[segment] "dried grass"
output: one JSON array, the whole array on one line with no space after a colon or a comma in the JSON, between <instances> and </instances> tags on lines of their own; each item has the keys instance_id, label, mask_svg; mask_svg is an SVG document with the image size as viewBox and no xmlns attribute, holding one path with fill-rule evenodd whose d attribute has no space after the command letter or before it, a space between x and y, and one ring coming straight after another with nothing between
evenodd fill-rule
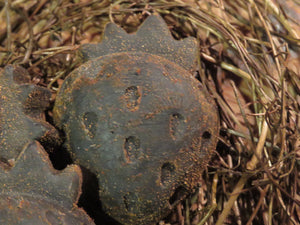
<instances>
[{"instance_id":1,"label":"dried grass","mask_svg":"<svg viewBox=\"0 0 300 225\"><path fill-rule=\"evenodd\" d=\"M55 95L59 85L68 73L81 63L75 51L81 43L99 42L105 24L110 21L117 23L129 32L133 32L146 17L155 12L161 14L169 25L175 38L181 38L191 35L199 40L199 72L201 80L218 104L220 111L221 124L220 139L216 154L203 176L203 182L195 194L182 202L162 224L265 224L300 224L300 218L300 109L300 71L299 67L300 27L300 3L296 0L253 0L249 1L229 0L204 0L200 1L184 0L129 1L121 0L117 1L67 0L14 0L1 0L0 5L0 67L10 63L20 64L29 70L35 83L49 87Z\"/></svg>"}]
</instances>

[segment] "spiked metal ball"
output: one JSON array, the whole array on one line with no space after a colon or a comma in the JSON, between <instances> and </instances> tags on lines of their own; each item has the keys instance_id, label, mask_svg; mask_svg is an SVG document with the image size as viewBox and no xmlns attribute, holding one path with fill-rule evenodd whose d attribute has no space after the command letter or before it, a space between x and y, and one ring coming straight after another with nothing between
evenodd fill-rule
<instances>
[{"instance_id":1,"label":"spiked metal ball","mask_svg":"<svg viewBox=\"0 0 300 225\"><path fill-rule=\"evenodd\" d=\"M86 63L71 73L65 80L57 97L54 109L54 119L56 123L66 133L66 143L71 154L76 161L96 174L99 182L99 193L103 208L110 215L123 224L147 224L156 222L167 214L173 206L178 203L178 194L183 196L194 188L198 183L201 172L206 165L216 145L218 129L218 119L217 110L214 102L202 88L199 82L189 73L195 64L197 52L197 46L194 38L189 38L179 41L173 39L163 19L158 16L150 16L141 26L135 34L128 34L120 28L114 24L108 24L105 30L103 40L100 44L90 44L82 46L81 52Z\"/></svg>"}]
</instances>

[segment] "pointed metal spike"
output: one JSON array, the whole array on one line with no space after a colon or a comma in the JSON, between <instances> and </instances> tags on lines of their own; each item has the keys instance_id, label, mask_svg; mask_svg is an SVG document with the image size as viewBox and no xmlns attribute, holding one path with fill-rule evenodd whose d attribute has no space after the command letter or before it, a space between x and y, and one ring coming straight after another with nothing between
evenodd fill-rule
<instances>
[{"instance_id":1,"label":"pointed metal spike","mask_svg":"<svg viewBox=\"0 0 300 225\"><path fill-rule=\"evenodd\" d=\"M108 54L117 46L122 42L122 40L128 39L128 35L124 29L113 23L108 23L105 28L104 30L103 37L101 44L83 44L80 50L84 60L86 61L90 59L98 57L102 55Z\"/></svg>"},{"instance_id":2,"label":"pointed metal spike","mask_svg":"<svg viewBox=\"0 0 300 225\"><path fill-rule=\"evenodd\" d=\"M77 203L81 190L82 177L80 168L77 166L70 166L61 172L55 170L50 161L47 154L39 143L35 141L27 145L21 153L19 157L15 162L15 166L8 171L0 171L0 194L16 193L20 195L28 194L38 196L45 199L59 202L60 205L70 209Z\"/></svg>"},{"instance_id":3,"label":"pointed metal spike","mask_svg":"<svg viewBox=\"0 0 300 225\"><path fill-rule=\"evenodd\" d=\"M103 41L110 40L111 37L118 38L120 39L123 38L128 35L125 30L120 27L114 23L108 23L105 28L103 36Z\"/></svg>"},{"instance_id":4,"label":"pointed metal spike","mask_svg":"<svg viewBox=\"0 0 300 225\"><path fill-rule=\"evenodd\" d=\"M145 20L139 28L136 33L137 36L140 36L144 38L146 36L152 36L154 39L154 36L159 38L160 39L161 37L166 38L172 38L172 36L165 21L164 22L163 18L157 15L151 15Z\"/></svg>"},{"instance_id":5,"label":"pointed metal spike","mask_svg":"<svg viewBox=\"0 0 300 225\"><path fill-rule=\"evenodd\" d=\"M197 56L196 39L191 37L180 41L175 40L172 36L164 20L159 15L154 15L148 17L140 27L135 34L128 34L121 28L114 24L109 24L104 31L104 37L102 42L98 44L86 44L81 47L81 49L84 61L105 55L121 52L143 52L160 56L178 64L187 70L191 71L196 61Z\"/></svg>"},{"instance_id":6,"label":"pointed metal spike","mask_svg":"<svg viewBox=\"0 0 300 225\"><path fill-rule=\"evenodd\" d=\"M3 73L0 74L0 76L3 80L8 81L6 80L10 81L13 81L14 67L13 65L7 65L4 69Z\"/></svg>"},{"instance_id":7,"label":"pointed metal spike","mask_svg":"<svg viewBox=\"0 0 300 225\"><path fill-rule=\"evenodd\" d=\"M20 86L22 93L20 96L20 101L23 103L23 107L25 114L30 116L34 118L39 118L41 113L48 108L50 104L51 92L49 89L31 84L25 84Z\"/></svg>"},{"instance_id":8,"label":"pointed metal spike","mask_svg":"<svg viewBox=\"0 0 300 225\"><path fill-rule=\"evenodd\" d=\"M3 75L11 81L17 84L20 84L29 83L31 79L30 76L26 70L22 67L14 65L9 65L5 67L5 71Z\"/></svg>"}]
</instances>

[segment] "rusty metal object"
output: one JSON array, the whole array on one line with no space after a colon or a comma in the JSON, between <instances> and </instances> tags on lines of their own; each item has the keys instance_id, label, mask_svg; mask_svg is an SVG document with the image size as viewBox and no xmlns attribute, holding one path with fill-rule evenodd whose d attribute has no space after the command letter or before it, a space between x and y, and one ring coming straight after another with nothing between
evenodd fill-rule
<instances>
[{"instance_id":1,"label":"rusty metal object","mask_svg":"<svg viewBox=\"0 0 300 225\"><path fill-rule=\"evenodd\" d=\"M167 214L178 201L178 195L184 195L192 190L198 184L200 173L207 164L213 151L216 147L218 128L218 118L216 104L203 90L200 84L188 71L192 69L196 58L197 48L194 38L189 38L179 41L173 39L164 21L159 16L150 16L139 29L136 34L128 34L114 24L107 25L102 42L96 45L84 45L81 50L84 59L88 61L71 73L65 80L57 97L54 109L54 117L56 124L66 132L66 143L70 152L76 161L96 174L99 181L99 196L105 211L114 218L124 224L147 224L156 222Z\"/></svg>"},{"instance_id":2,"label":"rusty metal object","mask_svg":"<svg viewBox=\"0 0 300 225\"><path fill-rule=\"evenodd\" d=\"M30 84L30 77L26 70L18 66L8 65L2 70L0 70L0 145L0 161L8 162L12 163L16 159L23 148L24 145L34 140L59 140L58 134L54 127L53 127L44 120L42 114L45 109L49 106L49 100L51 95L50 91L45 88Z\"/></svg>"},{"instance_id":3,"label":"rusty metal object","mask_svg":"<svg viewBox=\"0 0 300 225\"><path fill-rule=\"evenodd\" d=\"M82 181L80 168L74 165L68 167L62 171L58 171L53 168L47 154L38 142L32 142L24 147L13 167L9 166L1 161L0 166L0 224L21 225L37 224L46 225L50 224L55 225L61 224L66 225L90 225L94 224L84 211L76 206L81 190L81 185Z\"/></svg>"}]
</instances>

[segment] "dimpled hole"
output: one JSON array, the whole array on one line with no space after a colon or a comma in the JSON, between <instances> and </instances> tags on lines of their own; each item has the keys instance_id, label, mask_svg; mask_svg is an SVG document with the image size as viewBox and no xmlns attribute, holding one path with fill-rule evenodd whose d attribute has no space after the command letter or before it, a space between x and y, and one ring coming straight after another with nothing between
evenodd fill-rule
<instances>
[{"instance_id":1,"label":"dimpled hole","mask_svg":"<svg viewBox=\"0 0 300 225\"><path fill-rule=\"evenodd\" d=\"M181 137L184 133L185 129L185 122L184 118L181 114L177 113L173 113L175 114L170 115L169 122L169 127L170 135L174 140Z\"/></svg>"},{"instance_id":2,"label":"dimpled hole","mask_svg":"<svg viewBox=\"0 0 300 225\"><path fill-rule=\"evenodd\" d=\"M202 134L202 138L205 139L210 139L211 137L211 133L207 131L206 131Z\"/></svg>"},{"instance_id":3,"label":"dimpled hole","mask_svg":"<svg viewBox=\"0 0 300 225\"><path fill-rule=\"evenodd\" d=\"M96 113L92 112L86 112L82 117L85 128L87 132L87 134L90 138L94 138L95 134L96 134L98 118Z\"/></svg>"},{"instance_id":4,"label":"dimpled hole","mask_svg":"<svg viewBox=\"0 0 300 225\"><path fill-rule=\"evenodd\" d=\"M140 139L134 136L129 136L129 137L125 139L124 146L124 151L125 157L127 161L128 162L135 161L139 157L141 152L140 147Z\"/></svg>"},{"instance_id":5,"label":"dimpled hole","mask_svg":"<svg viewBox=\"0 0 300 225\"><path fill-rule=\"evenodd\" d=\"M175 173L176 168L175 165L169 162L167 162L163 164L161 168L161 184L164 185L165 185L171 182L172 180L172 178Z\"/></svg>"},{"instance_id":6,"label":"dimpled hole","mask_svg":"<svg viewBox=\"0 0 300 225\"><path fill-rule=\"evenodd\" d=\"M129 110L133 111L137 110L139 105L141 101L141 91L139 87L137 86L129 86L125 91L125 97L126 105Z\"/></svg>"},{"instance_id":7,"label":"dimpled hole","mask_svg":"<svg viewBox=\"0 0 300 225\"><path fill-rule=\"evenodd\" d=\"M201 148L199 148L203 151L201 151L204 157L205 155L209 150L212 142L211 141L212 136L210 132L209 131L205 131L204 133L203 131L201 143Z\"/></svg>"}]
</instances>

